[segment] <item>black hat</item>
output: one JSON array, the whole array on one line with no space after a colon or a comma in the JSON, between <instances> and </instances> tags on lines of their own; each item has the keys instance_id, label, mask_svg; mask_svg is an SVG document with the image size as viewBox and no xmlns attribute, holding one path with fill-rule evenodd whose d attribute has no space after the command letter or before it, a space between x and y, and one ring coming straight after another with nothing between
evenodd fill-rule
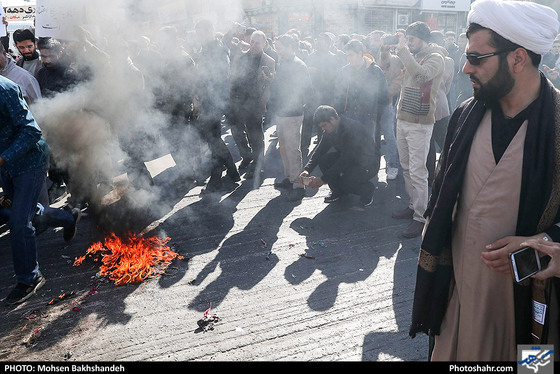
<instances>
[{"instance_id":1,"label":"black hat","mask_svg":"<svg viewBox=\"0 0 560 374\"><path fill-rule=\"evenodd\" d=\"M406 35L409 35L417 37L424 41L428 43L430 43L431 35L431 31L429 27L426 23L419 21L418 21L409 25L406 30Z\"/></svg>"}]
</instances>

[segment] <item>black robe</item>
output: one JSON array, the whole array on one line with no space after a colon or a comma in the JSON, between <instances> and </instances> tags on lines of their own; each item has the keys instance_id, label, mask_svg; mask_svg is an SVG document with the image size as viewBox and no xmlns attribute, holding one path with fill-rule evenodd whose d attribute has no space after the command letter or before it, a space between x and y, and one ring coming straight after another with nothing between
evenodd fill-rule
<instances>
[{"instance_id":1,"label":"black robe","mask_svg":"<svg viewBox=\"0 0 560 374\"><path fill-rule=\"evenodd\" d=\"M451 117L445 143L438 166L438 172L433 185L432 193L425 215L428 220L420 253L410 335L414 337L420 331L432 336L439 334L442 321L447 308L453 274L451 255L452 223L453 212L461 187L474 135L487 108L483 102L471 98L460 105ZM541 88L539 96L528 116L528 125L524 148L521 193L516 236L531 236L544 231L555 241L560 241L559 229L554 224L560 221L560 113L560 93L541 73ZM550 293L550 283L555 282L557 291L560 285L558 277L543 282L532 279L514 286L516 331L517 344L532 344L532 333L541 337L540 344L545 344L548 338L547 321L542 332L532 321L532 298L548 304L551 297L559 297Z\"/></svg>"}]
</instances>

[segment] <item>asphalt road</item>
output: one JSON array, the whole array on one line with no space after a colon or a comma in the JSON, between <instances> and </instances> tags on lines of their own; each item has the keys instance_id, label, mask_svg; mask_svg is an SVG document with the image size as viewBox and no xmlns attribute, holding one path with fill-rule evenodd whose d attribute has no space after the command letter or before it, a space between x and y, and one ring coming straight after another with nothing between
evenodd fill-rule
<instances>
[{"instance_id":1,"label":"asphalt road","mask_svg":"<svg viewBox=\"0 0 560 374\"><path fill-rule=\"evenodd\" d=\"M406 206L402 177L387 183L381 170L374 205L364 209L357 206L359 197L351 196L329 205L322 202L329 189L325 186L317 191L309 191L300 203L286 201L285 192L274 188L274 179L283 176L276 141L270 141L262 181L255 186L252 180L243 180L237 189L223 194L200 197L201 186L177 184L163 187L166 197L150 201L133 212L137 232L170 238L169 245L185 259L173 261L164 275L135 284L116 286L104 278L98 277L99 263L88 259L80 266L73 266L74 259L84 254L87 248L105 235L100 228L105 222L86 210L75 239L66 244L60 230L49 230L38 237L39 263L48 283L26 303L15 307L0 306L0 360L5 361L385 361L426 361L428 339L423 335L411 339L408 335L420 238L404 239L400 234L409 222L391 218L391 212ZM0 227L0 298L4 299L14 285L8 231ZM120 216L118 200L110 208L112 222L131 218L129 213ZM211 324L201 328L198 323L210 307ZM223 135L237 159L229 133ZM154 189L162 186L156 175ZM172 167L159 176L174 172Z\"/></svg>"}]
</instances>

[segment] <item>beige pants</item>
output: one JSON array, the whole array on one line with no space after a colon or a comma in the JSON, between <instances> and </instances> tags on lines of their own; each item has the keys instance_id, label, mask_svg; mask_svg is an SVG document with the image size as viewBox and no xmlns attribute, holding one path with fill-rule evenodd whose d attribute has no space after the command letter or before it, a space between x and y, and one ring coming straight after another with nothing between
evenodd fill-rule
<instances>
[{"instance_id":1,"label":"beige pants","mask_svg":"<svg viewBox=\"0 0 560 374\"><path fill-rule=\"evenodd\" d=\"M399 119L397 122L397 144L400 162L402 168L406 191L410 200L409 207L414 210L414 214L413 219L423 223L425 222L424 213L427 207L429 195L428 188L428 170L426 166L427 156L429 151L433 125L413 123Z\"/></svg>"},{"instance_id":2,"label":"beige pants","mask_svg":"<svg viewBox=\"0 0 560 374\"><path fill-rule=\"evenodd\" d=\"M293 188L302 188L304 187L300 180L299 176L302 170L301 135L302 124L303 116L299 116L295 117L277 117L276 123L279 146L284 168L285 177L289 179L292 184L293 182Z\"/></svg>"}]
</instances>

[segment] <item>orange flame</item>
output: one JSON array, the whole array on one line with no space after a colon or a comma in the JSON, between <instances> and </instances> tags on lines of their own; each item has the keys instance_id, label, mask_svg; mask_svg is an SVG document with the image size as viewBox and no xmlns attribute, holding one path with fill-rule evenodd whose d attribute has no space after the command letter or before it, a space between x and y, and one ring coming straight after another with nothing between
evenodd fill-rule
<instances>
[{"instance_id":1,"label":"orange flame","mask_svg":"<svg viewBox=\"0 0 560 374\"><path fill-rule=\"evenodd\" d=\"M102 242L98 242L89 247L85 255L78 258L74 261L74 266L80 266L87 256L97 254L101 255L102 266L101 264L99 275L104 276L108 276L117 285L140 282L150 277L157 276L164 273L169 264L175 259L184 259L166 245L170 238L162 239L155 237L145 238L134 234L130 234L123 240L112 233Z\"/></svg>"}]
</instances>

